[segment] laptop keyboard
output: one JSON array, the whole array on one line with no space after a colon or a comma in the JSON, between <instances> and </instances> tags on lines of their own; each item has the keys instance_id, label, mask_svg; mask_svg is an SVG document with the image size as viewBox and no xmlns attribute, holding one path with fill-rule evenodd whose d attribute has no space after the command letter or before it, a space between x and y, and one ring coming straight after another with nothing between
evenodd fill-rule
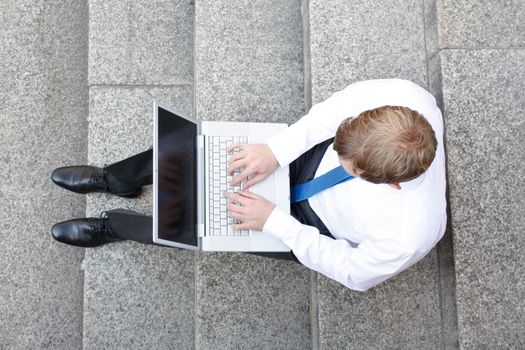
<instances>
[{"instance_id":1,"label":"laptop keyboard","mask_svg":"<svg viewBox=\"0 0 525 350\"><path fill-rule=\"evenodd\" d=\"M229 183L233 178L243 170L239 169L230 176L226 173L229 165L229 158L239 151L235 149L232 153L228 153L228 146L234 143L247 143L248 138L243 136L237 137L208 136L209 166L209 197L210 203L209 208L209 220L210 228L207 233L212 236L249 236L249 230L235 230L232 225L238 222L229 216L226 208L227 198L223 195L224 191L235 192L239 192L241 188L240 184L232 187Z\"/></svg>"}]
</instances>

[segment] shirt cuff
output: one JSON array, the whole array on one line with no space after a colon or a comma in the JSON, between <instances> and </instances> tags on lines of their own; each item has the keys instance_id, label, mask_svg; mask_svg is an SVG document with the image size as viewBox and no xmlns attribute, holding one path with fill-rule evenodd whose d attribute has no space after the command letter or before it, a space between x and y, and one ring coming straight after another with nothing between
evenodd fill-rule
<instances>
[{"instance_id":1,"label":"shirt cuff","mask_svg":"<svg viewBox=\"0 0 525 350\"><path fill-rule=\"evenodd\" d=\"M285 141L282 136L279 134L266 141L266 143L276 158L281 168L287 166L291 162L288 158L286 154L287 146ZM289 149L289 144L288 147Z\"/></svg>"},{"instance_id":2,"label":"shirt cuff","mask_svg":"<svg viewBox=\"0 0 525 350\"><path fill-rule=\"evenodd\" d=\"M297 220L290 215L285 213L283 210L276 206L266 221L264 226L262 232L283 241L291 236L293 236L294 232L293 227L297 221Z\"/></svg>"}]
</instances>

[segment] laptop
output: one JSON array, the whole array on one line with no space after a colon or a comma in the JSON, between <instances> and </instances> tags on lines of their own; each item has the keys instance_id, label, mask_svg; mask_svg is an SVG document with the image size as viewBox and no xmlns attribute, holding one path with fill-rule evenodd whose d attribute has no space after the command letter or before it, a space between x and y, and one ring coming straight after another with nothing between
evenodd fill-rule
<instances>
[{"instance_id":1,"label":"laptop","mask_svg":"<svg viewBox=\"0 0 525 350\"><path fill-rule=\"evenodd\" d=\"M269 138L287 127L287 124L269 123L197 121L173 109L155 102L154 107L154 138L153 191L154 195L153 226L153 241L158 244L186 249L208 251L257 252L287 252L291 250L279 240L258 231L234 229L235 220L228 215L227 205L229 200L223 195L224 191L237 192L241 189L238 185L233 189L229 184L232 177L227 175L231 154L226 151L232 143L263 143ZM260 195L274 203L285 212L290 213L289 184L289 167L279 169L264 180L249 188L250 192Z\"/></svg>"}]
</instances>

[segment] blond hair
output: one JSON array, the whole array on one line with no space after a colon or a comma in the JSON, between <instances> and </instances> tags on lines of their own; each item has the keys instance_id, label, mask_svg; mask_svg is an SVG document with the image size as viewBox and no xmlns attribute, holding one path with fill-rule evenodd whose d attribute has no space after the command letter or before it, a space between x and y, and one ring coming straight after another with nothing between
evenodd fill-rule
<instances>
[{"instance_id":1,"label":"blond hair","mask_svg":"<svg viewBox=\"0 0 525 350\"><path fill-rule=\"evenodd\" d=\"M414 179L424 172L431 164L435 156L437 141L433 129L427 120L419 113L406 107L394 106L384 106L363 112L353 119L349 118L342 122L336 133L333 147L342 159L351 160L355 170L360 172L359 177L373 183L397 183Z\"/></svg>"}]
</instances>

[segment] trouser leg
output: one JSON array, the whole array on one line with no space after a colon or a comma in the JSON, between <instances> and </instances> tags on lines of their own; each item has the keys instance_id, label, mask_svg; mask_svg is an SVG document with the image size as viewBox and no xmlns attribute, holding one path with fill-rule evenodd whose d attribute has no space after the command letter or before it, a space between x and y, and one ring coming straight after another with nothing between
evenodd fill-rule
<instances>
[{"instance_id":1,"label":"trouser leg","mask_svg":"<svg viewBox=\"0 0 525 350\"><path fill-rule=\"evenodd\" d=\"M150 149L123 160L107 166L105 168L108 174L114 177L118 180L132 186L139 187L153 184L152 172L153 174L153 149Z\"/></svg>"},{"instance_id":2,"label":"trouser leg","mask_svg":"<svg viewBox=\"0 0 525 350\"><path fill-rule=\"evenodd\" d=\"M134 241L145 244L154 244L152 236L153 222L151 216L143 215L133 211L124 209L113 209L106 212L112 232L117 236L124 239Z\"/></svg>"},{"instance_id":3,"label":"trouser leg","mask_svg":"<svg viewBox=\"0 0 525 350\"><path fill-rule=\"evenodd\" d=\"M116 209L107 212L111 227L119 237L147 244L153 244L152 235L152 218L129 210L121 209ZM121 181L140 186L152 184L152 174L153 150L151 149L106 167L107 171ZM317 169L328 147L333 143L333 138L315 146L290 164L290 186L308 181L314 178ZM291 204L291 214L303 224L318 227L320 233L333 238L330 232L311 208L307 200ZM250 254L299 262L293 253L263 252Z\"/></svg>"}]
</instances>

